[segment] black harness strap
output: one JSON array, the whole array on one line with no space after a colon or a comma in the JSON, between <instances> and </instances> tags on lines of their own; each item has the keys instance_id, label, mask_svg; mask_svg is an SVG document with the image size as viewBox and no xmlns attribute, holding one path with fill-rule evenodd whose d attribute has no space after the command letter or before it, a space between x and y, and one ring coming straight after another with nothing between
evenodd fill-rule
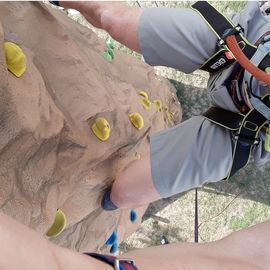
<instances>
[{"instance_id":1,"label":"black harness strap","mask_svg":"<svg viewBox=\"0 0 270 270\"><path fill-rule=\"evenodd\" d=\"M233 131L234 140L233 155L233 163L230 171L226 179L230 177L247 164L250 156L251 151L255 145L259 144L259 132L261 129L268 121L264 116L254 109L252 109L245 115L243 115L229 111L216 107L212 107L203 114L208 120L229 130ZM266 104L264 105L270 106L270 95L266 95L262 100Z\"/></svg>"},{"instance_id":2,"label":"black harness strap","mask_svg":"<svg viewBox=\"0 0 270 270\"><path fill-rule=\"evenodd\" d=\"M235 62L235 60L225 43L224 38L232 34L235 34L237 42L245 55L249 58L251 58L258 48L254 45L248 42L242 34L243 30L240 25L236 25L223 15L216 10L212 5L205 1L199 1L192 5L192 8L199 13L207 24L212 30L218 38L218 45L221 49L216 53L207 61L203 65L200 69L204 70L211 73L219 71L227 67ZM230 57L227 55L231 55Z\"/></svg>"},{"instance_id":3,"label":"black harness strap","mask_svg":"<svg viewBox=\"0 0 270 270\"><path fill-rule=\"evenodd\" d=\"M250 109L250 105L246 100L246 94L250 97L254 96L252 89L252 84L253 74L250 78L251 82L243 82L244 78L247 80L246 72L240 64L243 57L238 59L240 63L237 63L235 58L229 49L225 41L230 39L232 35L236 38L240 50L236 51L236 55L240 56L241 49L245 56L251 61L258 61L258 54L255 54L258 48L259 44L269 41L270 31L266 33L257 41L256 45L251 44L243 35L243 30L240 25L236 25L220 13L211 5L204 1L199 1L192 5L193 9L198 12L206 23L218 38L216 53L202 65L200 69L213 73L218 72L236 62L230 77L225 82L228 92L237 108L244 114L236 113L216 107L211 108L203 114L205 118L213 123L231 131L233 137L233 141L232 165L226 179L228 179L248 163L252 149L259 143L259 132L269 121L267 111L262 111L260 105L265 105L270 109L270 95L267 95L262 98L255 96L261 102L259 106L255 103L250 102L255 108ZM270 54L264 55L264 51L258 51L261 55L260 61L257 65L259 69L264 70L270 66ZM198 233L199 228L198 221L198 191L196 188L195 193L195 231L194 229L195 242L198 242ZM249 66L243 65L247 68Z\"/></svg>"},{"instance_id":4,"label":"black harness strap","mask_svg":"<svg viewBox=\"0 0 270 270\"><path fill-rule=\"evenodd\" d=\"M259 144L259 132L264 125L268 122L268 119L261 114L257 110L253 109L244 117L239 130L235 135L235 139L236 141L234 149L234 161L230 172L227 177L228 178L234 174L248 163L251 151L254 146ZM268 106L270 106L269 94L261 100Z\"/></svg>"},{"instance_id":5,"label":"black harness strap","mask_svg":"<svg viewBox=\"0 0 270 270\"><path fill-rule=\"evenodd\" d=\"M236 113L217 107L211 107L202 115L210 121L225 128L233 131L237 131L239 129L241 125L241 121L242 121L244 117L245 116L237 113Z\"/></svg>"},{"instance_id":6,"label":"black harness strap","mask_svg":"<svg viewBox=\"0 0 270 270\"><path fill-rule=\"evenodd\" d=\"M255 109L249 109L242 92L243 83L243 68L237 63L230 77L226 81L227 89L233 101L239 110L246 115L231 112L217 107L211 108L203 114L208 120L227 129L232 131L234 136L233 159L233 163L230 171L226 179L233 175L238 170L246 165L249 159L252 148L259 143L258 138L259 132L269 119L268 119ZM257 51L258 47L249 43L243 35L243 30L240 25L236 26L229 19L225 17L206 1L199 1L192 5L194 10L198 12L216 35L218 39L218 44L223 50L225 49L229 50L225 42L226 37L230 35L235 35L237 41L243 52L247 58L251 59ZM258 67L262 70L270 66L270 59L269 54L259 63ZM207 61L201 69L211 72L211 68L215 68L215 72L227 66L227 62L221 67L217 69L213 65L209 67L209 63ZM268 95L262 99L259 97L255 97L261 100L268 108L270 104ZM253 94L251 89L248 88L248 95ZM260 40L264 41L266 36Z\"/></svg>"},{"instance_id":7,"label":"black harness strap","mask_svg":"<svg viewBox=\"0 0 270 270\"><path fill-rule=\"evenodd\" d=\"M217 36L221 38L224 34L225 30L233 29L236 26L227 20L225 20L223 15L217 11L214 7L207 2L205 1L198 1L191 6L198 11L203 17L211 27L216 34ZM222 17L223 18L221 21L220 17Z\"/></svg>"}]
</instances>

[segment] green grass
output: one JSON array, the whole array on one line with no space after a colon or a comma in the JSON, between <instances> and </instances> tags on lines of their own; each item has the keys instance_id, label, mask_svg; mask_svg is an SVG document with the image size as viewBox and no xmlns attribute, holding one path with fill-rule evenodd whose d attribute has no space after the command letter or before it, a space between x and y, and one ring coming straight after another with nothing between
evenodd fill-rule
<instances>
[{"instance_id":1,"label":"green grass","mask_svg":"<svg viewBox=\"0 0 270 270\"><path fill-rule=\"evenodd\" d=\"M254 205L249 208L246 213L242 213L242 216L232 216L229 222L229 228L233 230L233 231L248 227L252 225L256 220L258 216L259 210L256 206L255 202Z\"/></svg>"}]
</instances>

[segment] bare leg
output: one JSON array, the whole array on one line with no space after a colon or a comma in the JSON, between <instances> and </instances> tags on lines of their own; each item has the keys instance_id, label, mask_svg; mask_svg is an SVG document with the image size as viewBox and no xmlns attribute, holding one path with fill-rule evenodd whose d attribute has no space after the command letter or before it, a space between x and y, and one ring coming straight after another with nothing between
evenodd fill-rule
<instances>
[{"instance_id":1,"label":"bare leg","mask_svg":"<svg viewBox=\"0 0 270 270\"><path fill-rule=\"evenodd\" d=\"M156 190L153 183L151 171L151 166L150 155L147 156L130 164L130 166L119 175L116 179L112 187L111 199L114 204L120 208L131 208L150 203L161 198L160 194Z\"/></svg>"},{"instance_id":2,"label":"bare leg","mask_svg":"<svg viewBox=\"0 0 270 270\"><path fill-rule=\"evenodd\" d=\"M151 247L146 249L140 249L129 252L122 257L134 258L139 269L147 269L148 267L156 270L161 269L171 270L178 269L215 270L228 270L232 269L243 270L263 270L269 269L270 259L270 249L268 248L270 237L270 220L252 227L235 232L228 236L218 241L207 243L179 243L162 246Z\"/></svg>"}]
</instances>

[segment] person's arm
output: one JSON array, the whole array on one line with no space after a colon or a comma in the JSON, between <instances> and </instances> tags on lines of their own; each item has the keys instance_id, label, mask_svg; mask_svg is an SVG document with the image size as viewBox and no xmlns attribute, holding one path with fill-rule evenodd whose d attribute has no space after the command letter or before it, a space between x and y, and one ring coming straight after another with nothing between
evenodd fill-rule
<instances>
[{"instance_id":1,"label":"person's arm","mask_svg":"<svg viewBox=\"0 0 270 270\"><path fill-rule=\"evenodd\" d=\"M116 2L70 2L60 1L60 5L65 8L72 8L77 10L94 26L105 30L116 40L133 50L142 53L146 62L153 66L168 66L184 72L189 73L199 68L210 56L214 54L216 47L217 38L198 13L191 9L181 8L137 8L129 7L122 3Z\"/></svg>"},{"instance_id":2,"label":"person's arm","mask_svg":"<svg viewBox=\"0 0 270 270\"><path fill-rule=\"evenodd\" d=\"M108 32L114 39L123 44L132 50L141 53L140 49L138 37L138 31L139 19L144 9L130 7L126 5L122 2L111 2L73 1L60 1L60 6L66 8L70 8L78 10L85 18L89 22L94 26L98 28L102 29Z\"/></svg>"},{"instance_id":3,"label":"person's arm","mask_svg":"<svg viewBox=\"0 0 270 270\"><path fill-rule=\"evenodd\" d=\"M0 270L49 270L72 270L76 269L81 270L111 270L111 267L95 259L79 253L74 252L64 248L59 247L43 238L35 232L23 225L17 222L11 218L0 212Z\"/></svg>"}]
</instances>

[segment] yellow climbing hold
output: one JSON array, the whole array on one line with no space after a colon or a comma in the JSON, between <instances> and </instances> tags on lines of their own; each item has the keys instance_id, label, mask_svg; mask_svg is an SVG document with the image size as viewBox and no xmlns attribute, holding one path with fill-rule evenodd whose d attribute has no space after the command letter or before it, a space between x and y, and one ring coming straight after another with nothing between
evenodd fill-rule
<instances>
[{"instance_id":1,"label":"yellow climbing hold","mask_svg":"<svg viewBox=\"0 0 270 270\"><path fill-rule=\"evenodd\" d=\"M98 118L97 118L95 122L92 126L92 130L94 133L100 140L105 141L109 138L110 134L110 126L108 122L105 118L100 117Z\"/></svg>"},{"instance_id":2,"label":"yellow climbing hold","mask_svg":"<svg viewBox=\"0 0 270 270\"><path fill-rule=\"evenodd\" d=\"M139 94L141 96L145 98L145 99L149 99L148 93L145 91L140 91Z\"/></svg>"},{"instance_id":3,"label":"yellow climbing hold","mask_svg":"<svg viewBox=\"0 0 270 270\"><path fill-rule=\"evenodd\" d=\"M6 58L6 63L9 70L11 72L17 77L21 77L24 73L26 69L26 57L22 50L19 46L14 43L10 42L5 42L4 45L5 54Z\"/></svg>"},{"instance_id":4,"label":"yellow climbing hold","mask_svg":"<svg viewBox=\"0 0 270 270\"><path fill-rule=\"evenodd\" d=\"M136 128L140 130L141 129L144 127L144 120L142 116L138 113L132 113L134 114L130 114L129 117L131 121Z\"/></svg>"},{"instance_id":5,"label":"yellow climbing hold","mask_svg":"<svg viewBox=\"0 0 270 270\"><path fill-rule=\"evenodd\" d=\"M49 237L55 237L59 235L66 227L67 223L67 220L65 215L64 212L59 209L58 209L55 216L55 219L52 225L49 229L46 234Z\"/></svg>"},{"instance_id":6,"label":"yellow climbing hold","mask_svg":"<svg viewBox=\"0 0 270 270\"><path fill-rule=\"evenodd\" d=\"M167 110L166 113L169 119L172 120L174 115L174 113L170 112Z\"/></svg>"},{"instance_id":7,"label":"yellow climbing hold","mask_svg":"<svg viewBox=\"0 0 270 270\"><path fill-rule=\"evenodd\" d=\"M156 111L161 112L162 110L162 102L159 100L155 100L153 101L156 107Z\"/></svg>"},{"instance_id":8,"label":"yellow climbing hold","mask_svg":"<svg viewBox=\"0 0 270 270\"><path fill-rule=\"evenodd\" d=\"M149 110L151 105L151 103L149 99L145 98L144 97L141 101L141 103L144 107L145 109Z\"/></svg>"}]
</instances>

